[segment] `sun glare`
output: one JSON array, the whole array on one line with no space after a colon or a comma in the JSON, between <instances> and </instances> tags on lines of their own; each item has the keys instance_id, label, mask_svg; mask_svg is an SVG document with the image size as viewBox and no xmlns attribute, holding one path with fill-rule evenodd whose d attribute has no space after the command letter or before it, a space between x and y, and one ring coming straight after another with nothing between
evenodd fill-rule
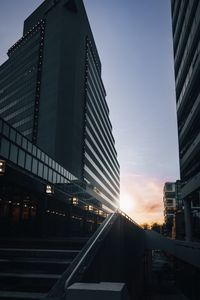
<instances>
[{"instance_id":1,"label":"sun glare","mask_svg":"<svg viewBox=\"0 0 200 300\"><path fill-rule=\"evenodd\" d=\"M120 200L120 209L126 213L128 214L133 210L134 206L133 200L132 196L128 194L123 194L125 195L121 195Z\"/></svg>"}]
</instances>

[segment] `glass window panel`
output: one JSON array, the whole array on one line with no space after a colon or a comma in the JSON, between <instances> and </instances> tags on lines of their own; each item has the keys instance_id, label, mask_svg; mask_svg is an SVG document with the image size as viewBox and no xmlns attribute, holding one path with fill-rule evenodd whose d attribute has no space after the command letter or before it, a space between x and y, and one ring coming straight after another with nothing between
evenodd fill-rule
<instances>
[{"instance_id":1,"label":"glass window panel","mask_svg":"<svg viewBox=\"0 0 200 300\"><path fill-rule=\"evenodd\" d=\"M44 166L43 177L43 178L47 180L48 173L48 169L47 166Z\"/></svg>"},{"instance_id":2,"label":"glass window panel","mask_svg":"<svg viewBox=\"0 0 200 300\"><path fill-rule=\"evenodd\" d=\"M28 154L26 154L25 167L27 170L31 171L32 157Z\"/></svg>"},{"instance_id":3,"label":"glass window panel","mask_svg":"<svg viewBox=\"0 0 200 300\"><path fill-rule=\"evenodd\" d=\"M26 151L27 147L27 142L26 138L23 138L22 141L22 146Z\"/></svg>"},{"instance_id":4,"label":"glass window panel","mask_svg":"<svg viewBox=\"0 0 200 300\"><path fill-rule=\"evenodd\" d=\"M23 150L19 149L18 160L18 165L22 167L24 167L25 159L25 152Z\"/></svg>"},{"instance_id":5,"label":"glass window panel","mask_svg":"<svg viewBox=\"0 0 200 300\"><path fill-rule=\"evenodd\" d=\"M2 132L3 122L1 118L0 121L0 132Z\"/></svg>"},{"instance_id":6,"label":"glass window panel","mask_svg":"<svg viewBox=\"0 0 200 300\"><path fill-rule=\"evenodd\" d=\"M35 174L37 174L38 162L34 157L32 160L32 172Z\"/></svg>"},{"instance_id":7,"label":"glass window panel","mask_svg":"<svg viewBox=\"0 0 200 300\"><path fill-rule=\"evenodd\" d=\"M48 164L49 163L48 158L47 154L46 156L45 154L45 163Z\"/></svg>"},{"instance_id":8,"label":"glass window panel","mask_svg":"<svg viewBox=\"0 0 200 300\"><path fill-rule=\"evenodd\" d=\"M12 128L10 128L10 139L15 142L16 135L16 131Z\"/></svg>"},{"instance_id":9,"label":"glass window panel","mask_svg":"<svg viewBox=\"0 0 200 300\"><path fill-rule=\"evenodd\" d=\"M57 183L60 183L60 179L61 177L58 173L57 175Z\"/></svg>"},{"instance_id":10,"label":"glass window panel","mask_svg":"<svg viewBox=\"0 0 200 300\"><path fill-rule=\"evenodd\" d=\"M43 177L43 165L40 161L39 163L38 168L38 176Z\"/></svg>"},{"instance_id":11,"label":"glass window panel","mask_svg":"<svg viewBox=\"0 0 200 300\"><path fill-rule=\"evenodd\" d=\"M64 183L64 178L65 177L61 176L60 181L62 183Z\"/></svg>"},{"instance_id":12,"label":"glass window panel","mask_svg":"<svg viewBox=\"0 0 200 300\"><path fill-rule=\"evenodd\" d=\"M16 147L14 144L11 144L10 153L10 160L15 163L17 163L17 159L18 151L17 145Z\"/></svg>"},{"instance_id":13,"label":"glass window panel","mask_svg":"<svg viewBox=\"0 0 200 300\"><path fill-rule=\"evenodd\" d=\"M35 145L33 145L32 152L33 155L36 156L36 150L37 150Z\"/></svg>"},{"instance_id":14,"label":"glass window panel","mask_svg":"<svg viewBox=\"0 0 200 300\"><path fill-rule=\"evenodd\" d=\"M56 182L57 173L55 172L53 172L53 183L57 183Z\"/></svg>"},{"instance_id":15,"label":"glass window panel","mask_svg":"<svg viewBox=\"0 0 200 300\"><path fill-rule=\"evenodd\" d=\"M55 162L56 161L52 160L52 167L55 171Z\"/></svg>"},{"instance_id":16,"label":"glass window panel","mask_svg":"<svg viewBox=\"0 0 200 300\"><path fill-rule=\"evenodd\" d=\"M49 166L52 167L52 160L49 156Z\"/></svg>"},{"instance_id":17,"label":"glass window panel","mask_svg":"<svg viewBox=\"0 0 200 300\"><path fill-rule=\"evenodd\" d=\"M48 181L51 182L52 182L52 176L53 174L52 169L49 169L48 177Z\"/></svg>"},{"instance_id":18,"label":"glass window panel","mask_svg":"<svg viewBox=\"0 0 200 300\"><path fill-rule=\"evenodd\" d=\"M2 138L1 141L1 154L4 158L8 158L9 154L9 149L10 145L9 141L4 138Z\"/></svg>"},{"instance_id":19,"label":"glass window panel","mask_svg":"<svg viewBox=\"0 0 200 300\"><path fill-rule=\"evenodd\" d=\"M58 171L58 165L59 164L55 163L55 170Z\"/></svg>"},{"instance_id":20,"label":"glass window panel","mask_svg":"<svg viewBox=\"0 0 200 300\"><path fill-rule=\"evenodd\" d=\"M8 137L9 137L9 127L5 122L3 125L3 134Z\"/></svg>"},{"instance_id":21,"label":"glass window panel","mask_svg":"<svg viewBox=\"0 0 200 300\"><path fill-rule=\"evenodd\" d=\"M41 159L44 163L44 154L45 153L41 152Z\"/></svg>"},{"instance_id":22,"label":"glass window panel","mask_svg":"<svg viewBox=\"0 0 200 300\"><path fill-rule=\"evenodd\" d=\"M28 150L31 154L32 152L32 146L31 142L28 141Z\"/></svg>"},{"instance_id":23,"label":"glass window panel","mask_svg":"<svg viewBox=\"0 0 200 300\"><path fill-rule=\"evenodd\" d=\"M41 150L37 149L37 158L40 159L41 159Z\"/></svg>"},{"instance_id":24,"label":"glass window panel","mask_svg":"<svg viewBox=\"0 0 200 300\"><path fill-rule=\"evenodd\" d=\"M18 133L17 132L16 143L21 146L22 138L22 136Z\"/></svg>"}]
</instances>

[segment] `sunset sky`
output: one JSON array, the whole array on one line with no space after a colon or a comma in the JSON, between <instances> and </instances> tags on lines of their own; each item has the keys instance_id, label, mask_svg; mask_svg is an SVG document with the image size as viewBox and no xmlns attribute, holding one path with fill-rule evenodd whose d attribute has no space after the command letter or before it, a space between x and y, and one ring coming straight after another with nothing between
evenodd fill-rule
<instances>
[{"instance_id":1,"label":"sunset sky","mask_svg":"<svg viewBox=\"0 0 200 300\"><path fill-rule=\"evenodd\" d=\"M161 222L163 218L162 190L164 182L177 180L179 176L176 120L174 79L170 5L170 0L84 0L86 9L102 63L102 76L107 93L107 100L110 110L110 114L121 170L121 207L138 223L153 222ZM5 62L7 49L21 37L24 20L43 0L0 0L0 63Z\"/></svg>"}]
</instances>

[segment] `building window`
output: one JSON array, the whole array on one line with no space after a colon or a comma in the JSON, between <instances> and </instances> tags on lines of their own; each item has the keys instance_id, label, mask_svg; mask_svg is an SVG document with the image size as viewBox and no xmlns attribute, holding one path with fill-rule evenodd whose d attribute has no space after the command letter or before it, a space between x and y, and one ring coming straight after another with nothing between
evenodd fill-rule
<instances>
[{"instance_id":1,"label":"building window","mask_svg":"<svg viewBox=\"0 0 200 300\"><path fill-rule=\"evenodd\" d=\"M4 158L8 158L9 154L10 143L6 139L2 138L1 141L1 154Z\"/></svg>"},{"instance_id":2,"label":"building window","mask_svg":"<svg viewBox=\"0 0 200 300\"><path fill-rule=\"evenodd\" d=\"M17 163L17 160L18 150L17 146L16 146L12 144L11 143L10 156L10 160L15 163Z\"/></svg>"}]
</instances>

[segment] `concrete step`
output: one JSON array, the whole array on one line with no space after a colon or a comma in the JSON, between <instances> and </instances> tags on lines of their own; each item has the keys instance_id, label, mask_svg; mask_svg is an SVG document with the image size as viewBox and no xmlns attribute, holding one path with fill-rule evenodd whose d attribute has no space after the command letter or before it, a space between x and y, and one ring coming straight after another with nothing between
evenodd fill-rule
<instances>
[{"instance_id":1,"label":"concrete step","mask_svg":"<svg viewBox=\"0 0 200 300\"><path fill-rule=\"evenodd\" d=\"M3 272L13 272L15 273L20 272L45 273L50 273L54 274L59 273L57 274L62 273L65 271L72 261L72 259L68 259L64 258L65 259L41 258L43 259L37 258L3 258L5 259L0 259L0 271Z\"/></svg>"},{"instance_id":2,"label":"concrete step","mask_svg":"<svg viewBox=\"0 0 200 300\"><path fill-rule=\"evenodd\" d=\"M0 248L0 258L17 257L25 257L23 258L31 257L50 258L50 257L57 258L70 258L72 259L81 251L77 250L69 250L49 249L31 249L25 248L27 249L21 248Z\"/></svg>"},{"instance_id":3,"label":"concrete step","mask_svg":"<svg viewBox=\"0 0 200 300\"><path fill-rule=\"evenodd\" d=\"M45 298L47 294L45 293L33 293L21 292L1 291L0 289L0 299L3 300L26 300L28 299L33 300L37 300L44 299Z\"/></svg>"},{"instance_id":4,"label":"concrete step","mask_svg":"<svg viewBox=\"0 0 200 300\"><path fill-rule=\"evenodd\" d=\"M39 249L43 249L45 248L50 250L51 249L67 250L74 249L78 250L82 249L83 245L87 242L89 238L87 237L69 237L67 238L58 238L50 239L52 238L44 239L30 239L26 238L26 239L21 238L3 239L1 237L0 242L1 248L20 248Z\"/></svg>"},{"instance_id":5,"label":"concrete step","mask_svg":"<svg viewBox=\"0 0 200 300\"><path fill-rule=\"evenodd\" d=\"M5 273L0 273L0 290L3 291L24 292L36 292L47 293L56 282L61 276L61 274L40 274L26 273L22 274L18 273L7 273L3 272Z\"/></svg>"}]
</instances>

